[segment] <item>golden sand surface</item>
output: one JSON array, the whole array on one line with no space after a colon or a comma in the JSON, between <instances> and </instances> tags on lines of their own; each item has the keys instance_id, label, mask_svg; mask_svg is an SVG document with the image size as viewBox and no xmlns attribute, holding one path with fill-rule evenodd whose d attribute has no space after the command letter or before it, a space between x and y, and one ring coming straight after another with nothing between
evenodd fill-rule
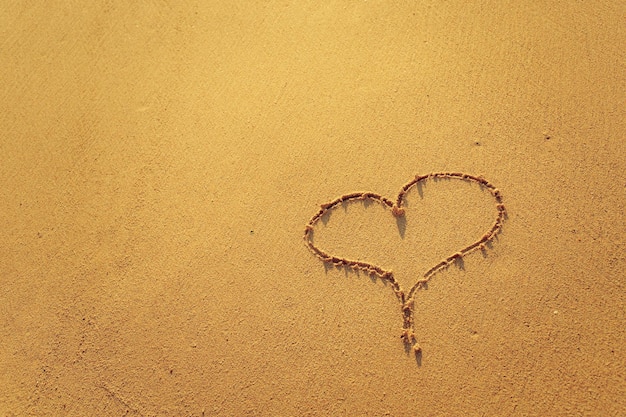
<instances>
[{"instance_id":1,"label":"golden sand surface","mask_svg":"<svg viewBox=\"0 0 626 417\"><path fill-rule=\"evenodd\" d=\"M2 2L0 13L0 416L459 416L626 416L626 109L626 2L600 0L592 2L422 1L403 4L371 0L347 2Z\"/></svg>"}]
</instances>

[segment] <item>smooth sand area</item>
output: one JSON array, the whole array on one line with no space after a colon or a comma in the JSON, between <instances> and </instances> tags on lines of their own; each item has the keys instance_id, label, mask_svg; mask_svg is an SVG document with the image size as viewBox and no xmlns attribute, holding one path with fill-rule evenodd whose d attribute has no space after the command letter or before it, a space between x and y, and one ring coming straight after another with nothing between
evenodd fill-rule
<instances>
[{"instance_id":1,"label":"smooth sand area","mask_svg":"<svg viewBox=\"0 0 626 417\"><path fill-rule=\"evenodd\" d=\"M626 2L600 0L592 2L421 1L406 5L380 1L322 2L5 2L0 5L0 410L0 416L535 416L626 416L626 17ZM343 195L367 192L381 196L340 202L310 227L316 245L335 258L367 263L361 269L322 261L303 240L305 227L324 205ZM482 176L502 194L499 204L489 187L460 178L431 178L407 190L404 216L396 217L382 197L395 201L402 187L418 175L448 172ZM408 289L446 258L450 261L414 292L409 336L397 290L381 271L392 271L400 289ZM462 250L483 237L497 221L500 204L507 208L498 231L465 254Z\"/></svg>"}]
</instances>

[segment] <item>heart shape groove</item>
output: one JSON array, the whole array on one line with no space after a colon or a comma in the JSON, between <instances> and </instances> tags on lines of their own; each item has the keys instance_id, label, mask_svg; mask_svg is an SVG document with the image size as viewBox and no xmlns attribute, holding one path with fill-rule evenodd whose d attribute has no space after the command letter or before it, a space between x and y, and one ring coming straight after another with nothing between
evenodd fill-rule
<instances>
[{"instance_id":1,"label":"heart shape groove","mask_svg":"<svg viewBox=\"0 0 626 417\"><path fill-rule=\"evenodd\" d=\"M430 279L439 272L462 260L467 255L477 250L486 251L486 245L492 241L501 230L504 221L507 216L500 191L492 184L481 176L455 172L436 172L425 175L418 175L403 186L395 201L373 192L359 192L347 194L321 205L320 209L306 224L304 232L304 241L311 252L322 261L340 268L347 268L357 271L362 271L389 283L400 303L403 322L401 338L407 350L412 350L417 356L421 355L421 348L417 341L414 330L414 298L417 290L424 288ZM406 194L412 187L430 180L446 178L476 183L488 190L496 202L497 215L490 229L474 242L444 259L426 271L420 279L407 291L403 289L391 270L387 270L368 262L355 260L334 256L317 247L313 242L313 230L318 221L327 213L344 203L348 203L367 200L376 202L391 210L392 215L397 218L405 217L405 210L403 206Z\"/></svg>"}]
</instances>

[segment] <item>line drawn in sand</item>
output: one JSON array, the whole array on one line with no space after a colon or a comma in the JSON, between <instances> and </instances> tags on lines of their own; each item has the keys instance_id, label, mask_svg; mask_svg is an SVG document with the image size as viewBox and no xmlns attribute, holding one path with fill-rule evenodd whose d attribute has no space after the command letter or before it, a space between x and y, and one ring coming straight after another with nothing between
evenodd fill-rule
<instances>
[{"instance_id":1,"label":"line drawn in sand","mask_svg":"<svg viewBox=\"0 0 626 417\"><path fill-rule=\"evenodd\" d=\"M313 254L325 263L333 265L338 268L344 268L367 273L389 283L401 305L401 311L403 322L401 337L407 351L413 351L419 363L422 351L414 332L414 298L417 290L423 289L432 277L455 263L461 262L465 256L477 250L486 251L486 245L491 242L502 229L503 223L507 215L506 209L503 203L501 192L492 184L483 177L457 172L437 172L424 175L418 175L403 186L395 201L373 192L359 192L346 194L322 205L320 209L306 224L303 237L306 245ZM391 210L392 215L397 218L405 217L405 210L403 206L404 197L410 188L432 179L452 179L476 183L488 190L496 202L497 215L490 229L483 234L480 238L444 259L426 271L408 291L402 288L391 270L386 270L369 262L353 260L332 255L317 247L313 242L313 235L314 227L317 223L326 213L345 202L347 203L367 200L376 202Z\"/></svg>"}]
</instances>

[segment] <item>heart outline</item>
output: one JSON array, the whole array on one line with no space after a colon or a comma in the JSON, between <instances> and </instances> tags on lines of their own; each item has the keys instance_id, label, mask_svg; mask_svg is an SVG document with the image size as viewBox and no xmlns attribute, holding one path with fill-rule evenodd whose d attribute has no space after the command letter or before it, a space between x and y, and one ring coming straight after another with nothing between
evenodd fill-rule
<instances>
[{"instance_id":1,"label":"heart outline","mask_svg":"<svg viewBox=\"0 0 626 417\"><path fill-rule=\"evenodd\" d=\"M313 254L325 263L330 263L337 267L351 268L355 271L361 270L382 280L390 283L395 294L401 304L403 323L401 338L407 350L412 350L419 359L422 350L416 338L414 330L414 297L417 290L425 287L429 280L440 271L447 268L455 262L459 262L467 255L477 250L485 251L486 246L501 232L503 223L507 216L507 212L502 200L501 192L492 184L483 177L459 172L436 172L425 175L417 175L403 186L397 197L395 202L379 194L371 192L358 192L343 195L327 203L322 204L319 211L312 217L306 225L303 237L306 245ZM369 262L352 260L331 255L316 246L312 240L314 227L325 214L342 203L369 200L374 201L391 210L392 215L398 219L404 217L405 211L402 205L404 197L411 187L428 180L441 178L461 180L476 183L488 190L496 202L497 216L491 228L479 239L444 259L424 273L423 277L417 280L407 293L395 278L391 270L386 270Z\"/></svg>"}]
</instances>

